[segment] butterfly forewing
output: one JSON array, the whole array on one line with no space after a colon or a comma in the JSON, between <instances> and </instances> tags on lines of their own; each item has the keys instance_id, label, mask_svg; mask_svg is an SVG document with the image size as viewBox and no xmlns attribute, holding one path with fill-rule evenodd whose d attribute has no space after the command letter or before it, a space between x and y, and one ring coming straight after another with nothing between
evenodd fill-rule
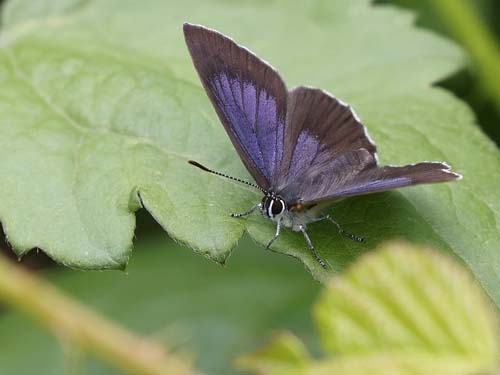
<instances>
[{"instance_id":1,"label":"butterfly forewing","mask_svg":"<svg viewBox=\"0 0 500 375\"><path fill-rule=\"evenodd\" d=\"M217 113L241 159L258 185L268 190L280 165L283 152L283 133L285 122L287 91L284 83L276 71L253 54L230 39L219 33L197 25L185 24L184 29L185 38L196 69L204 87L215 108Z\"/></svg>"}]
</instances>

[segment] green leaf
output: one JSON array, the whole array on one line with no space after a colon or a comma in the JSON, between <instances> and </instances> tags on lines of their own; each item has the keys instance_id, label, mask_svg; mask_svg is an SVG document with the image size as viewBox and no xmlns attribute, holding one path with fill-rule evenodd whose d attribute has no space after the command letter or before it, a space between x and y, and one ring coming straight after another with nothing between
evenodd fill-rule
<instances>
[{"instance_id":1,"label":"green leaf","mask_svg":"<svg viewBox=\"0 0 500 375\"><path fill-rule=\"evenodd\" d=\"M181 23L187 20L219 29L255 51L278 68L289 86L304 84L325 88L354 106L376 142L382 164L403 164L426 160L445 160L465 176L461 182L430 186L424 186L346 200L330 209L333 216L348 230L368 239L363 246L342 237L327 222L310 226L310 235L321 257L336 271L341 270L360 254L389 238L402 237L457 254L472 270L494 301L500 305L499 211L500 155L494 145L476 127L472 113L464 104L445 91L430 85L463 67L464 57L454 45L438 36L412 26L413 16L393 8L372 6L368 1L310 1L296 7L279 1L262 4L239 2L151 1L146 5L133 1L57 1L46 1L10 0L5 7L0 56L0 169L7 178L0 180L0 216L9 239L18 255L38 246L58 261L79 268L124 267L130 254L139 192L143 205L171 236L216 261L223 262L245 230L261 244L267 243L275 231L273 223L257 215L244 220L230 219L229 213L244 211L261 198L257 193L194 169L184 162L191 158L243 179L248 176L217 119L196 76L183 41ZM329 276L312 258L300 234L285 230L272 249L299 258L319 281Z\"/></svg>"},{"instance_id":2,"label":"green leaf","mask_svg":"<svg viewBox=\"0 0 500 375\"><path fill-rule=\"evenodd\" d=\"M255 372L260 374L277 375L287 375L307 371L310 366L311 359L307 350L302 341L289 332L284 331L275 334L270 343L265 349L256 351L250 354L240 357L236 362L237 366L242 369Z\"/></svg>"},{"instance_id":3,"label":"green leaf","mask_svg":"<svg viewBox=\"0 0 500 375\"><path fill-rule=\"evenodd\" d=\"M499 357L500 347L497 315L490 302L469 272L450 259L436 252L399 243L393 243L382 247L379 251L364 256L351 267L345 274L330 281L315 306L314 315L327 357L316 362L310 361L301 367L297 366L298 361L294 356L285 357L275 348L292 347L301 348L301 343L292 337L280 338L269 347L243 358L239 363L245 368L259 373L276 375L286 373L277 371L276 362L280 364L280 369L288 366L289 374L329 374L412 375L435 374L463 375L472 374L496 374L500 367ZM301 349L295 357L308 358L305 349Z\"/></svg>"},{"instance_id":4,"label":"green leaf","mask_svg":"<svg viewBox=\"0 0 500 375\"><path fill-rule=\"evenodd\" d=\"M273 328L284 330L293 329L303 337L311 337L307 345L317 345L317 339L312 336L313 326L310 320L310 308L321 286L306 273L301 271L302 266L291 259L262 251L255 251L250 240L240 242L229 266L223 268L189 252L163 235L139 232L136 252L129 265L127 272L76 272L59 268L47 270L40 273L71 296L109 318L131 330L168 345L169 349L188 357L198 369L210 374L236 375L232 364L234 358L257 347ZM109 375L121 373L95 360L80 352L78 361L78 350L70 347L62 335L60 342L23 316L12 312L2 311L0 315L0 374L32 375L76 374L83 375Z\"/></svg>"}]
</instances>

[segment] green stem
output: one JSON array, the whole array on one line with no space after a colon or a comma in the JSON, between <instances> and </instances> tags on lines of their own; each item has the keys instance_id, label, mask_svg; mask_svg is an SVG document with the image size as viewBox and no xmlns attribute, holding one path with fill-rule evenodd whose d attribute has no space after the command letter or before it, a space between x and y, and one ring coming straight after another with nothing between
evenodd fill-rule
<instances>
[{"instance_id":1,"label":"green stem","mask_svg":"<svg viewBox=\"0 0 500 375\"><path fill-rule=\"evenodd\" d=\"M139 337L99 315L85 306L67 296L43 279L25 271L0 254L0 300L37 321L65 341L70 342L82 349L93 353L98 357L113 364L129 373L141 374L190 375L199 374L194 370L183 360L169 353L160 345L152 341Z\"/></svg>"},{"instance_id":2,"label":"green stem","mask_svg":"<svg viewBox=\"0 0 500 375\"><path fill-rule=\"evenodd\" d=\"M430 3L445 23L454 37L462 44L469 53L477 70L479 77L482 86L493 101L500 114L500 49L496 42L494 37L480 19L474 9L468 1L458 0L431 0Z\"/></svg>"}]
</instances>

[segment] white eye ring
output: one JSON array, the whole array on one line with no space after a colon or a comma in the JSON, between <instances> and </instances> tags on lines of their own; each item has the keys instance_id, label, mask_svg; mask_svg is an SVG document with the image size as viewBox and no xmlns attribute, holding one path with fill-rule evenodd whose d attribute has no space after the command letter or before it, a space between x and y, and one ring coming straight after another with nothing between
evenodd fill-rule
<instances>
[{"instance_id":1,"label":"white eye ring","mask_svg":"<svg viewBox=\"0 0 500 375\"><path fill-rule=\"evenodd\" d=\"M267 209L267 214L269 218L273 218L274 216L272 212L272 208L274 203L274 199L273 198L270 202L270 203Z\"/></svg>"}]
</instances>

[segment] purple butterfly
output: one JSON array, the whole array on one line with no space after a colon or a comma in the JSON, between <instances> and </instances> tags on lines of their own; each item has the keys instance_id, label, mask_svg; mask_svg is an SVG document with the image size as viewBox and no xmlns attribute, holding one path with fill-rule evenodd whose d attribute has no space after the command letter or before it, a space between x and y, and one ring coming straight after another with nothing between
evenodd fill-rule
<instances>
[{"instance_id":1,"label":"purple butterfly","mask_svg":"<svg viewBox=\"0 0 500 375\"><path fill-rule=\"evenodd\" d=\"M276 70L245 48L237 44L231 39L211 29L186 23L184 27L185 39L191 56L204 88L241 159L257 185L212 170L194 161L188 161L203 170L258 188L264 193L263 200L244 213L231 215L238 218L248 215L259 208L263 215L277 223L275 235L268 244L267 249L278 237L282 226L302 233L312 254L322 267L326 268L325 262L318 256L306 230L307 224L327 219L334 224L341 233L354 240L361 242L362 238L348 233L328 215L320 216L325 205L341 198L425 183L444 182L461 178L461 175L451 172L447 163L425 162L399 167L378 165L375 145L352 108L323 90L301 86L289 91Z\"/></svg>"}]
</instances>

